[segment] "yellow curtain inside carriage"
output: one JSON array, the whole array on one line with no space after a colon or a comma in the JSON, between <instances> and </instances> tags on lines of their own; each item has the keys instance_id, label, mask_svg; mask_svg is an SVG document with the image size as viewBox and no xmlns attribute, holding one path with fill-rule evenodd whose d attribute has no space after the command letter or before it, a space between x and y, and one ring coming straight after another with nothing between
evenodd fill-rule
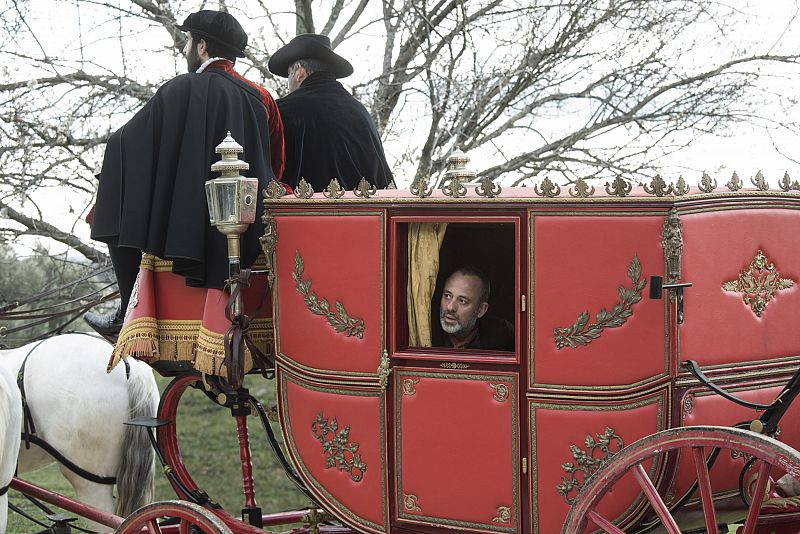
<instances>
[{"instance_id":1,"label":"yellow curtain inside carriage","mask_svg":"<svg viewBox=\"0 0 800 534\"><path fill-rule=\"evenodd\" d=\"M407 284L408 336L408 346L423 347L428 347L432 346L431 317L431 300L435 289L439 268L439 253L447 227L447 223L410 223L408 231L408 280Z\"/></svg>"},{"instance_id":2,"label":"yellow curtain inside carriage","mask_svg":"<svg viewBox=\"0 0 800 534\"><path fill-rule=\"evenodd\" d=\"M191 362L194 369L207 374L225 376L228 371L224 362L224 335L230 325L224 314L229 295L224 290L199 288L186 286L184 278L172 272L172 262L145 253L142 259L138 276L125 317L124 325L109 362L109 370L126 357L131 356L149 363L158 361L177 362ZM253 276L249 287L244 290L244 311L248 316L257 311L257 317L250 323L249 336L261 352L271 351L272 333L271 305L266 291L267 281L264 276ZM244 373L252 369L253 359L249 349L244 346ZM253 269L264 269L266 265L262 254L253 265Z\"/></svg>"}]
</instances>

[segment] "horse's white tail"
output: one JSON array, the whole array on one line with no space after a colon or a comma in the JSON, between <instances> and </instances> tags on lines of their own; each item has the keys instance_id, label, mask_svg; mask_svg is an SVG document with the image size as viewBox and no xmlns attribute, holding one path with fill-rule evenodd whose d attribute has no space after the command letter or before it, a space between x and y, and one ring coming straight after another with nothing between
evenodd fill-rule
<instances>
[{"instance_id":1,"label":"horse's white tail","mask_svg":"<svg viewBox=\"0 0 800 534\"><path fill-rule=\"evenodd\" d=\"M153 500L154 486L154 464L155 456L145 428L126 425L123 440L123 449L116 475L117 481L117 496L115 513L119 516L126 517L139 508ZM159 395L157 386L150 370L144 363L130 360L131 374L128 383L129 415L130 419L142 416L156 416Z\"/></svg>"}]
</instances>

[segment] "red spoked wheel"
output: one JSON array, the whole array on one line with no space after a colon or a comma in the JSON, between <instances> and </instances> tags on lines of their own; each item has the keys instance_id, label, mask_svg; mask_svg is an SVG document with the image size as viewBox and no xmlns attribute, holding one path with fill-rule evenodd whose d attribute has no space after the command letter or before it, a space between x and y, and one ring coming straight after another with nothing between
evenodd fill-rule
<instances>
[{"instance_id":1,"label":"red spoked wheel","mask_svg":"<svg viewBox=\"0 0 800 534\"><path fill-rule=\"evenodd\" d=\"M174 500L157 502L142 507L126 518L117 530L115 534L164 534L168 533L185 534L200 532L207 534L232 534L231 529L220 519L210 511L191 502ZM160 524L159 520L166 520Z\"/></svg>"},{"instance_id":2,"label":"red spoked wheel","mask_svg":"<svg viewBox=\"0 0 800 534\"><path fill-rule=\"evenodd\" d=\"M753 495L763 495L773 466L781 473L789 473L800 479L800 452L774 439L748 431L728 427L698 426L666 430L644 438L624 448L586 482L569 513L561 534L583 534L592 524L610 534L626 534L623 530L613 523L614 518L605 517L598 509L603 497L612 492L613 485L629 472L663 525L662 530L670 534L681 534L681 528L655 487L643 465L659 455L679 450L693 461L697 475L698 487L697 493L702 504L702 518L707 533L718 533L714 496L706 460L707 454L714 448L747 455L756 459L751 469L756 473ZM743 534L753 534L761 508L761 501L755 498L746 509L742 508Z\"/></svg>"}]
</instances>

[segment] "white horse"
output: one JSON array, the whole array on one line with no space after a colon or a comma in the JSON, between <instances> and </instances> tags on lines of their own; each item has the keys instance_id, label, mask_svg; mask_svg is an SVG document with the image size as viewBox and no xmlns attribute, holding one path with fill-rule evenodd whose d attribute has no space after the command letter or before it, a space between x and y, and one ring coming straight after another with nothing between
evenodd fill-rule
<instances>
[{"instance_id":1,"label":"white horse","mask_svg":"<svg viewBox=\"0 0 800 534\"><path fill-rule=\"evenodd\" d=\"M0 487L5 488L4 494L0 498L0 533L5 533L7 524L8 492L7 488L14 474L17 462L17 457L19 449L19 434L17 429L21 427L22 415L22 410L20 393L15 381L15 377L11 370L4 366L0 366Z\"/></svg>"},{"instance_id":2,"label":"white horse","mask_svg":"<svg viewBox=\"0 0 800 534\"><path fill-rule=\"evenodd\" d=\"M119 365L109 374L106 369L112 348L110 344L98 337L85 334L64 334L12 350L0 351L0 366L10 371L15 378L24 361L24 393L37 436L78 467L100 477L116 477L117 494L115 499L111 485L93 482L83 478L60 463L59 467L74 489L79 501L124 517L153 499L154 453L145 430L122 424L138 416L155 416L159 398L157 386L151 368L143 362L129 359L129 374L125 365ZM27 449L17 430L15 437L19 449L18 470L20 474L51 464L56 460L41 448L33 444ZM90 528L103 531L109 528L89 522ZM8 467L5 455L1 466L4 471Z\"/></svg>"}]
</instances>

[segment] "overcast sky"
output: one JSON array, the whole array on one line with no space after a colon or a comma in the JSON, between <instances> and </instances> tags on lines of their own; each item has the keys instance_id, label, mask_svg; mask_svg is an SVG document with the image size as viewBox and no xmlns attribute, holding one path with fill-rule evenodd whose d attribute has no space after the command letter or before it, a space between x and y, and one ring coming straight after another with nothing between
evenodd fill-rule
<instances>
[{"instance_id":1,"label":"overcast sky","mask_svg":"<svg viewBox=\"0 0 800 534\"><path fill-rule=\"evenodd\" d=\"M702 171L707 171L723 185L735 169L746 182L761 169L774 188L785 171L794 179L800 179L799 139L781 125L800 124L800 106L796 106L788 113L778 106L755 110L767 113L773 117L773 123L756 127L740 125L714 136L706 136L697 141L693 146L663 160L665 179L675 181L681 173L687 181L698 181ZM83 5L80 11L69 1L33 0L26 5L31 10L27 19L40 40L33 40L27 32L19 33L17 44L32 55L40 55L43 50L50 55L67 56L113 70L120 69L123 56L119 22L107 19ZM731 4L748 10L751 15L737 23L732 36L742 47L755 40L764 40L783 50L800 51L800 23L797 19L799 0L763 0L759 1L731 0ZM163 80L184 69L183 59L164 50L170 43L163 30L151 34L143 28L139 45L151 48L145 62L125 63L123 68L145 72L151 81ZM370 28L366 28L364 37L344 43L337 51L350 59L356 67L356 75L343 81L346 85L360 82L379 66L378 42L372 43L369 38ZM800 77L792 74L798 70L775 66L759 71L766 86L777 94L786 97L800 94ZM50 190L39 198L59 219L70 217L62 192ZM6 81L23 75L27 68L24 62L5 66L0 75ZM260 33L260 22L236 14L251 36ZM393 149L400 153L405 145L402 139L389 142L386 148L391 162ZM294 31L293 15L285 12L285 38L289 39ZM195 2L183 2L180 19L200 5ZM75 232L84 237L88 236L88 226L79 224ZM1 10L12 9L13 0L0 0ZM398 172L398 185L407 184L411 177ZM698 25L693 31L704 32L708 29ZM371 9L378 9L373 0ZM713 55L715 50L709 49L707 53ZM374 32L380 31L379 23ZM120 125L108 125L113 129Z\"/></svg>"}]
</instances>

